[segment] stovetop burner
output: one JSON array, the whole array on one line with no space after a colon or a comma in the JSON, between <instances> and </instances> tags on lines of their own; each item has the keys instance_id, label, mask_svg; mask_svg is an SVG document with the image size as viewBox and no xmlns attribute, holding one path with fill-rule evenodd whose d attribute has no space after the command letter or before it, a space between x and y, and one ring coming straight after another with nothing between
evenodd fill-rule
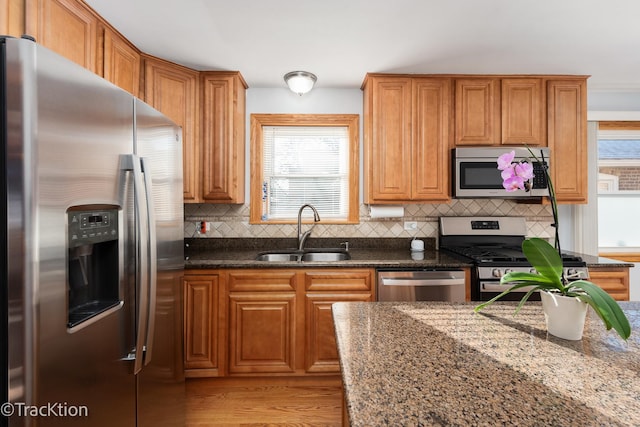
<instances>
[{"instance_id":1,"label":"stovetop burner","mask_svg":"<svg viewBox=\"0 0 640 427\"><path fill-rule=\"evenodd\" d=\"M442 248L457 254L469 258L478 263L522 263L527 264L528 262L520 247L510 246L503 246L505 247L491 245L489 246L477 245L475 246L455 246ZM574 262L578 263L582 262L581 257L570 254L562 253L562 259L564 263Z\"/></svg>"}]
</instances>

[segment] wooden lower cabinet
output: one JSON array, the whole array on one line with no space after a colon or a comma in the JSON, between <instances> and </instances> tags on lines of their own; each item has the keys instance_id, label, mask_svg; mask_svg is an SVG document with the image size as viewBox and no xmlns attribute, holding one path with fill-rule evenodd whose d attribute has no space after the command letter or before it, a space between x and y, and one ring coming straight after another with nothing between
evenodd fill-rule
<instances>
[{"instance_id":1,"label":"wooden lower cabinet","mask_svg":"<svg viewBox=\"0 0 640 427\"><path fill-rule=\"evenodd\" d=\"M241 294L229 294L229 374L273 373L288 374L295 372L296 326L295 320L296 302L296 293L261 292L249 292Z\"/></svg>"},{"instance_id":2,"label":"wooden lower cabinet","mask_svg":"<svg viewBox=\"0 0 640 427\"><path fill-rule=\"evenodd\" d=\"M366 302L371 300L371 293L363 293L361 294L335 294L331 295L317 294L310 294L306 296L306 333L305 370L309 373L340 373L340 368L332 314L332 304L339 302L354 301Z\"/></svg>"},{"instance_id":3,"label":"wooden lower cabinet","mask_svg":"<svg viewBox=\"0 0 640 427\"><path fill-rule=\"evenodd\" d=\"M185 375L189 377L210 376L219 376L222 371L220 363L220 339L220 289L219 276L215 274L194 274L184 276L183 300L184 308L184 345Z\"/></svg>"},{"instance_id":4,"label":"wooden lower cabinet","mask_svg":"<svg viewBox=\"0 0 640 427\"><path fill-rule=\"evenodd\" d=\"M333 268L303 269L227 269L188 271L184 279L185 311L185 368L188 377L222 376L283 376L334 375L340 372L331 308L333 302L372 301L376 298L373 290L374 270Z\"/></svg>"},{"instance_id":5,"label":"wooden lower cabinet","mask_svg":"<svg viewBox=\"0 0 640 427\"><path fill-rule=\"evenodd\" d=\"M616 300L621 301L629 301L629 288L630 284L629 275L629 267L590 267L589 270L590 281L598 285L608 293Z\"/></svg>"}]
</instances>

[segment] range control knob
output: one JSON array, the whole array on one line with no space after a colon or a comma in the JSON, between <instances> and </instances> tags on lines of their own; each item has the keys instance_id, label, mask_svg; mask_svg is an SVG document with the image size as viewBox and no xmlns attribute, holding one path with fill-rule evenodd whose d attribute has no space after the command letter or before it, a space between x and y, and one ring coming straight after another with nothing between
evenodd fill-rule
<instances>
[{"instance_id":1,"label":"range control knob","mask_svg":"<svg viewBox=\"0 0 640 427\"><path fill-rule=\"evenodd\" d=\"M495 277L502 277L502 271L500 269L496 268L495 267L492 271L492 276Z\"/></svg>"},{"instance_id":2,"label":"range control knob","mask_svg":"<svg viewBox=\"0 0 640 427\"><path fill-rule=\"evenodd\" d=\"M535 268L530 268L529 273L536 274L537 274L537 272Z\"/></svg>"},{"instance_id":3,"label":"range control knob","mask_svg":"<svg viewBox=\"0 0 640 427\"><path fill-rule=\"evenodd\" d=\"M505 274L511 273L515 270L508 268L506 269L505 270Z\"/></svg>"},{"instance_id":4,"label":"range control knob","mask_svg":"<svg viewBox=\"0 0 640 427\"><path fill-rule=\"evenodd\" d=\"M566 275L570 277L579 277L579 271L574 268L568 268L566 272Z\"/></svg>"}]
</instances>

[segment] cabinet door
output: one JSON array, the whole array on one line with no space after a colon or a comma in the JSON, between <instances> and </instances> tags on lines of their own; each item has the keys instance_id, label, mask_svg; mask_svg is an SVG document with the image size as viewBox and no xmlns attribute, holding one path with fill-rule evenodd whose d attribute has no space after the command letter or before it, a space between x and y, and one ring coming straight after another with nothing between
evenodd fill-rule
<instances>
[{"instance_id":1,"label":"cabinet door","mask_svg":"<svg viewBox=\"0 0 640 427\"><path fill-rule=\"evenodd\" d=\"M365 119L367 128L365 132L365 161L367 177L365 193L366 203L403 201L411 199L411 166L412 162L411 153L411 78L382 78L374 77L369 79L365 92Z\"/></svg>"},{"instance_id":2,"label":"cabinet door","mask_svg":"<svg viewBox=\"0 0 640 427\"><path fill-rule=\"evenodd\" d=\"M140 91L141 56L139 51L126 40L110 28L103 27L103 37L102 64L101 72L103 77L123 89L135 96L139 97Z\"/></svg>"},{"instance_id":3,"label":"cabinet door","mask_svg":"<svg viewBox=\"0 0 640 427\"><path fill-rule=\"evenodd\" d=\"M371 269L316 269L304 271L304 280L306 295L305 317L306 321L305 342L305 371L311 373L339 373L340 371L331 307L332 303L346 301L374 301L373 286L375 270Z\"/></svg>"},{"instance_id":4,"label":"cabinet door","mask_svg":"<svg viewBox=\"0 0 640 427\"><path fill-rule=\"evenodd\" d=\"M238 292L229 294L229 374L272 373L290 374L295 372L296 327L295 322L295 293L265 292L252 292L242 293Z\"/></svg>"},{"instance_id":5,"label":"cabinet door","mask_svg":"<svg viewBox=\"0 0 640 427\"><path fill-rule=\"evenodd\" d=\"M83 3L78 0L29 0L27 4L27 33L35 37L38 43L79 64L97 74L98 23L98 17Z\"/></svg>"},{"instance_id":6,"label":"cabinet door","mask_svg":"<svg viewBox=\"0 0 640 427\"><path fill-rule=\"evenodd\" d=\"M271 270L229 270L226 276L229 293L229 374L269 373L295 373L295 362L296 342L303 342L297 339L296 321L303 321L296 313L297 272L293 269Z\"/></svg>"},{"instance_id":7,"label":"cabinet door","mask_svg":"<svg viewBox=\"0 0 640 427\"><path fill-rule=\"evenodd\" d=\"M506 78L501 80L501 145L546 145L543 139L544 131L542 94L542 79L536 78L517 79L513 78Z\"/></svg>"},{"instance_id":8,"label":"cabinet door","mask_svg":"<svg viewBox=\"0 0 640 427\"><path fill-rule=\"evenodd\" d=\"M616 300L621 301L629 301L629 288L630 284L629 279L629 269L625 267L617 267L615 268L590 268L589 271L590 281L591 281L599 286L608 293Z\"/></svg>"},{"instance_id":9,"label":"cabinet door","mask_svg":"<svg viewBox=\"0 0 640 427\"><path fill-rule=\"evenodd\" d=\"M455 83L455 145L459 146L470 145L497 145L500 140L500 79L471 78L469 79L457 79Z\"/></svg>"},{"instance_id":10,"label":"cabinet door","mask_svg":"<svg viewBox=\"0 0 640 427\"><path fill-rule=\"evenodd\" d=\"M25 9L25 0L0 0L0 34L18 37L26 33L24 25Z\"/></svg>"},{"instance_id":11,"label":"cabinet door","mask_svg":"<svg viewBox=\"0 0 640 427\"><path fill-rule=\"evenodd\" d=\"M435 78L415 78L413 84L412 175L411 186L412 190L411 199L415 201L449 201L450 142L451 93L451 80Z\"/></svg>"},{"instance_id":12,"label":"cabinet door","mask_svg":"<svg viewBox=\"0 0 640 427\"><path fill-rule=\"evenodd\" d=\"M200 183L198 178L201 169L199 155L197 148L198 132L198 73L193 70L155 58L145 56L145 98L146 102L167 116L182 128L183 134L183 168L184 202L199 202Z\"/></svg>"},{"instance_id":13,"label":"cabinet door","mask_svg":"<svg viewBox=\"0 0 640 427\"><path fill-rule=\"evenodd\" d=\"M203 73L201 82L203 103L202 135L203 139L202 156L202 180L202 196L204 202L235 203L244 203L245 189L244 181L245 171L245 97L246 85L238 73L214 73Z\"/></svg>"},{"instance_id":14,"label":"cabinet door","mask_svg":"<svg viewBox=\"0 0 640 427\"><path fill-rule=\"evenodd\" d=\"M587 112L586 103L586 80L551 80L547 81L548 125L548 145L550 149L552 178L558 202L565 203L587 203L587 149L586 116Z\"/></svg>"},{"instance_id":15,"label":"cabinet door","mask_svg":"<svg viewBox=\"0 0 640 427\"><path fill-rule=\"evenodd\" d=\"M198 376L217 376L219 372L218 356L219 352L219 277L215 275L195 275L193 276L185 276L184 283L184 329L185 351L185 363L186 375L191 377Z\"/></svg>"},{"instance_id":16,"label":"cabinet door","mask_svg":"<svg viewBox=\"0 0 640 427\"><path fill-rule=\"evenodd\" d=\"M308 294L306 298L306 335L305 368L308 373L340 373L340 368L331 307L333 303L354 301L367 302L372 300L371 293L333 294L321 293L323 294Z\"/></svg>"}]
</instances>

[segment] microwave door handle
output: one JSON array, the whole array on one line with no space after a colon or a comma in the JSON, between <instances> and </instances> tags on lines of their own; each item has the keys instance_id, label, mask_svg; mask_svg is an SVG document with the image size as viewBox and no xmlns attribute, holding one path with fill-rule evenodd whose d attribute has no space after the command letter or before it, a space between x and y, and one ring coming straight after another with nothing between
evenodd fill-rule
<instances>
[{"instance_id":1,"label":"microwave door handle","mask_svg":"<svg viewBox=\"0 0 640 427\"><path fill-rule=\"evenodd\" d=\"M141 158L141 163L143 175L147 216L147 242L148 264L147 287L149 298L147 312L147 327L145 343L144 360L144 365L148 365L151 361L153 349L153 344L155 329L157 294L157 241L152 186L152 179L151 167L148 159Z\"/></svg>"}]
</instances>

